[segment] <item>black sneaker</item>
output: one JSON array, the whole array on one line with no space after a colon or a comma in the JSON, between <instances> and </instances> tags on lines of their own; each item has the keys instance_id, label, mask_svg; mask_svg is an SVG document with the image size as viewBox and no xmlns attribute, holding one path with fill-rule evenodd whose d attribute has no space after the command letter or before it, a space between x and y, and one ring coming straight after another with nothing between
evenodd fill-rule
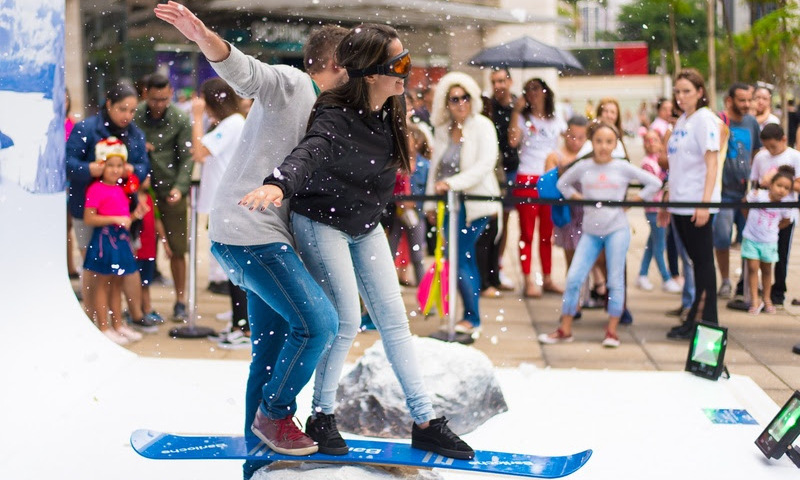
<instances>
[{"instance_id":1,"label":"black sneaker","mask_svg":"<svg viewBox=\"0 0 800 480\"><path fill-rule=\"evenodd\" d=\"M745 302L744 298L737 298L727 302L726 307L729 309L741 311L747 311L749 307L749 303Z\"/></svg>"},{"instance_id":2,"label":"black sneaker","mask_svg":"<svg viewBox=\"0 0 800 480\"><path fill-rule=\"evenodd\" d=\"M677 340L687 340L691 338L694 332L694 322L688 321L678 326L674 327L666 334L667 338Z\"/></svg>"},{"instance_id":3,"label":"black sneaker","mask_svg":"<svg viewBox=\"0 0 800 480\"><path fill-rule=\"evenodd\" d=\"M474 458L474 450L447 427L447 420L444 416L430 421L428 427L424 429L419 428L415 422L412 427L412 448L434 452L444 456L458 459L469 460Z\"/></svg>"},{"instance_id":4,"label":"black sneaker","mask_svg":"<svg viewBox=\"0 0 800 480\"><path fill-rule=\"evenodd\" d=\"M229 286L227 282L210 282L207 288L207 290L213 293L223 295L230 295Z\"/></svg>"},{"instance_id":5,"label":"black sneaker","mask_svg":"<svg viewBox=\"0 0 800 480\"><path fill-rule=\"evenodd\" d=\"M346 455L350 449L338 431L334 414L328 415L318 411L316 414L308 417L305 430L306 434L316 442L319 448L318 453L330 455Z\"/></svg>"},{"instance_id":6,"label":"black sneaker","mask_svg":"<svg viewBox=\"0 0 800 480\"><path fill-rule=\"evenodd\" d=\"M140 331L147 333L156 333L158 330L158 324L145 315L142 319L135 319L129 318L128 323L135 328Z\"/></svg>"},{"instance_id":7,"label":"black sneaker","mask_svg":"<svg viewBox=\"0 0 800 480\"><path fill-rule=\"evenodd\" d=\"M172 321L177 323L184 322L188 319L188 317L185 304L180 302L176 302L174 306L173 311Z\"/></svg>"}]
</instances>

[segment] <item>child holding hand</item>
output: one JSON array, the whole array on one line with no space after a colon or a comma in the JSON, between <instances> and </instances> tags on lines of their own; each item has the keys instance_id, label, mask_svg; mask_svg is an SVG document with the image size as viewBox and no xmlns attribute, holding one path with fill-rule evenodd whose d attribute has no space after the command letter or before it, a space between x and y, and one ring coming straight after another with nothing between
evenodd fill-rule
<instances>
[{"instance_id":1,"label":"child holding hand","mask_svg":"<svg viewBox=\"0 0 800 480\"><path fill-rule=\"evenodd\" d=\"M85 225L94 227L91 239L88 245L83 269L92 275L89 308L98 327L106 336L117 344L124 345L142 338L141 334L126 325L121 316L121 297L123 277L138 271L131 245L129 228L132 222L129 199L122 186L123 177L126 173L127 149L123 142L115 137L109 137L98 142L95 149L96 161L103 165L102 176L87 188L84 216ZM138 208L134 211L137 218L142 216L143 209ZM111 310L111 318L109 323L108 314Z\"/></svg>"},{"instance_id":2,"label":"child holding hand","mask_svg":"<svg viewBox=\"0 0 800 480\"><path fill-rule=\"evenodd\" d=\"M790 208L750 208L742 235L741 254L747 265L751 304L748 310L749 314L756 315L763 311L773 314L777 311L771 297L773 264L778 261L778 240L779 230L789 225L793 216ZM754 189L747 194L746 201L751 203L768 202L782 202L793 190L795 171L793 167L782 164L768 180L768 190ZM758 271L761 271L763 291L763 302L758 299Z\"/></svg>"}]
</instances>

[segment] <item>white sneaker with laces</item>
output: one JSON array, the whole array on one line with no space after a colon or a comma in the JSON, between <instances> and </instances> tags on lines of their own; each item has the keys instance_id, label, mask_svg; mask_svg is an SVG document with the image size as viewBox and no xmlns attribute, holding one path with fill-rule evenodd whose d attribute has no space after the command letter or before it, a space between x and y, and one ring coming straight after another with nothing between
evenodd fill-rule
<instances>
[{"instance_id":1,"label":"white sneaker with laces","mask_svg":"<svg viewBox=\"0 0 800 480\"><path fill-rule=\"evenodd\" d=\"M648 277L644 276L639 276L636 282L636 286L640 289L646 291L652 291L654 288L653 284L649 281Z\"/></svg>"},{"instance_id":2,"label":"white sneaker with laces","mask_svg":"<svg viewBox=\"0 0 800 480\"><path fill-rule=\"evenodd\" d=\"M682 293L682 287L675 279L671 278L662 284L662 291L669 293Z\"/></svg>"},{"instance_id":3,"label":"white sneaker with laces","mask_svg":"<svg viewBox=\"0 0 800 480\"><path fill-rule=\"evenodd\" d=\"M117 333L121 335L129 341L134 342L141 340L143 338L142 334L136 331L127 325L123 324L115 329Z\"/></svg>"},{"instance_id":4,"label":"white sneaker with laces","mask_svg":"<svg viewBox=\"0 0 800 480\"><path fill-rule=\"evenodd\" d=\"M220 348L230 350L247 348L251 346L250 338L247 336L239 329L235 329L224 335L218 343L217 343Z\"/></svg>"},{"instance_id":5,"label":"white sneaker with laces","mask_svg":"<svg viewBox=\"0 0 800 480\"><path fill-rule=\"evenodd\" d=\"M128 339L122 335L112 328L107 328L109 329L103 331L102 333L113 342L119 345L126 345L130 343Z\"/></svg>"}]
</instances>

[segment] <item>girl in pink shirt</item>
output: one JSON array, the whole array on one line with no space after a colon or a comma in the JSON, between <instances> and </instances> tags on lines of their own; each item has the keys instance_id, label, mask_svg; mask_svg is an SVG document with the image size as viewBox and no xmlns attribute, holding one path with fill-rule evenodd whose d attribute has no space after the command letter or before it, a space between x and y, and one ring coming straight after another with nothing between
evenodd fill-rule
<instances>
[{"instance_id":1,"label":"girl in pink shirt","mask_svg":"<svg viewBox=\"0 0 800 480\"><path fill-rule=\"evenodd\" d=\"M90 273L92 286L87 304L99 329L109 338L117 344L124 345L142 338L141 334L126 325L121 317L121 297L123 276L132 274L138 271L136 262L130 242L129 228L131 224L130 203L121 183L127 157L127 149L122 141L114 137L109 137L97 143L96 150L96 161L105 163L101 178L88 187L86 196L84 219L86 225L94 227L92 237L88 245L83 269ZM108 314L111 309L111 318L109 323Z\"/></svg>"}]
</instances>

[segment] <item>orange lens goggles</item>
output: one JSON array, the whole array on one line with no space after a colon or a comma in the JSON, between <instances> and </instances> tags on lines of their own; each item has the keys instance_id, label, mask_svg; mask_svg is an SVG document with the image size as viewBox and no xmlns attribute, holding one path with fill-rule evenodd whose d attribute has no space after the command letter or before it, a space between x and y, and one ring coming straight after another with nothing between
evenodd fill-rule
<instances>
[{"instance_id":1,"label":"orange lens goggles","mask_svg":"<svg viewBox=\"0 0 800 480\"><path fill-rule=\"evenodd\" d=\"M405 50L398 55L390 59L385 63L381 65L377 65L363 69L348 69L348 75L351 77L362 77L377 74L406 78L410 74L411 68L411 58L408 50Z\"/></svg>"}]
</instances>

